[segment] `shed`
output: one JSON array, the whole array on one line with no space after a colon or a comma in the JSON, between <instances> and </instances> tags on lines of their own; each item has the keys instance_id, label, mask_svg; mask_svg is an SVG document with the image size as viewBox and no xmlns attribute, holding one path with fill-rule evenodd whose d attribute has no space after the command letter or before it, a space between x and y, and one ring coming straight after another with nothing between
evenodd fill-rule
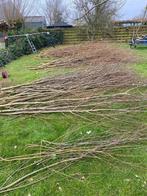
<instances>
[{"instance_id":1,"label":"shed","mask_svg":"<svg viewBox=\"0 0 147 196\"><path fill-rule=\"evenodd\" d=\"M71 28L74 26L65 22L58 22L60 23L56 23L52 25L48 25L47 28L49 29L62 28Z\"/></svg>"},{"instance_id":2,"label":"shed","mask_svg":"<svg viewBox=\"0 0 147 196\"><path fill-rule=\"evenodd\" d=\"M46 26L46 20L44 16L28 16L26 17L25 18L25 28L34 29L41 28L45 28Z\"/></svg>"}]
</instances>

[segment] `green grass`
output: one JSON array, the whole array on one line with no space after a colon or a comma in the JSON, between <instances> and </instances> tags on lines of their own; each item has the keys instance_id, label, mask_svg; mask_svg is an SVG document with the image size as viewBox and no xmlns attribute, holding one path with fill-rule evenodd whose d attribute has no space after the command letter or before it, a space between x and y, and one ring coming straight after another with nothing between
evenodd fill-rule
<instances>
[{"instance_id":1,"label":"green grass","mask_svg":"<svg viewBox=\"0 0 147 196\"><path fill-rule=\"evenodd\" d=\"M44 63L50 62L50 61L54 59L50 58L42 58L37 54L33 55L31 55L22 57L17 60L14 61L7 65L5 68L9 74L9 82L7 82L8 84L15 85L20 84L27 83L43 78L47 76L53 77L54 76L65 74L74 71L74 69L70 68L51 68L48 70L32 70L29 68L34 68ZM0 79L1 81L2 79L2 78Z\"/></svg>"},{"instance_id":2,"label":"green grass","mask_svg":"<svg viewBox=\"0 0 147 196\"><path fill-rule=\"evenodd\" d=\"M147 117L143 112L142 114L126 115L117 116L117 120L112 118L107 119L103 119L96 116L83 116L88 117L89 121L72 115L67 115L57 114L47 115L15 117L0 117L0 156L4 157L24 154L28 152L25 147L27 144L38 143L42 140L48 140L53 141L68 135L69 139L75 139L86 135L87 131L91 130L93 135L105 135L111 133L116 134L119 129L119 134L127 132L133 132L140 129L147 124ZM37 196L116 196L147 196L147 190L147 172L142 168L135 167L120 163L113 162L112 164L111 160L102 161L88 160L83 161L72 166L65 171L65 175L56 172L52 172L53 175L46 180L36 185L12 192L5 195L16 196L26 195ZM69 73L76 70L70 69L64 69L54 68L48 72L44 71L37 72L28 69L52 59L41 59L36 55L31 55L20 58L16 61L14 61L6 67L10 74L11 84L20 84L30 82L46 76L61 75ZM146 147L132 151L127 150L123 153L134 155L133 162L136 163L147 164L147 158ZM7 166L0 162L0 185L6 179L7 175L17 168L17 165L13 167L10 163ZM141 64L131 65L136 70L146 76L146 66ZM146 56L144 49L139 51L136 51L139 55ZM114 108L124 107L122 106L114 105ZM93 119L93 123L89 120ZM72 178L68 176L72 174ZM84 175L84 180L81 179Z\"/></svg>"},{"instance_id":3,"label":"green grass","mask_svg":"<svg viewBox=\"0 0 147 196\"><path fill-rule=\"evenodd\" d=\"M23 190L24 195L30 194L35 196L60 195L70 196L79 195L83 196L100 195L119 195L123 196L128 195L128 196L137 195L146 195L146 188L143 183L147 180L147 175L144 171L144 169L139 169L132 166L124 165L116 163L111 164L110 160L105 161L107 162L87 160L80 163L78 163L66 170L65 175L71 175L78 174L78 177L71 178L55 172L54 175L49 178L44 182L42 182L32 187L10 193L9 195L21 195ZM92 134L103 135L111 128L121 131L132 131L140 128L141 124L146 122L146 115L138 115L131 117L121 116L118 121L110 120L104 122L96 118L97 122L93 124L76 117L69 115L66 117L62 115L42 115L40 116L28 117L10 118L0 117L0 139L1 143L0 148L0 154L3 156L10 156L26 154L25 145L35 143L40 143L41 140L47 140L52 141L60 137L62 137L68 132L70 138L75 137L75 134L81 135L79 134L85 135L87 131L92 130ZM134 152L134 156L142 156L134 159L134 162L146 163L147 160L146 149L142 149L141 151L138 150ZM18 168L8 164L8 168L3 169L4 165L1 163L0 172L1 172L0 181L15 169ZM62 192L59 191L58 184L62 187ZM81 180L84 175L85 179ZM139 179L135 177L139 175Z\"/></svg>"},{"instance_id":4,"label":"green grass","mask_svg":"<svg viewBox=\"0 0 147 196\"><path fill-rule=\"evenodd\" d=\"M138 58L140 58L139 62L137 63L132 64L131 67L139 74L144 77L146 77L147 75L147 48L146 46L142 47L144 46L139 46L136 48L130 49ZM123 44L119 44L119 46L123 47L121 48L129 49L129 46L130 45Z\"/></svg>"},{"instance_id":5,"label":"green grass","mask_svg":"<svg viewBox=\"0 0 147 196\"><path fill-rule=\"evenodd\" d=\"M142 57L142 61L138 63L133 65L136 71L142 75L142 76L146 77L147 75L147 47L140 47L136 48L134 52L139 56Z\"/></svg>"},{"instance_id":6,"label":"green grass","mask_svg":"<svg viewBox=\"0 0 147 196\"><path fill-rule=\"evenodd\" d=\"M138 63L133 65L135 70L137 70L135 71L139 73L143 76L146 77L147 75L147 62L142 62L144 63Z\"/></svg>"}]
</instances>

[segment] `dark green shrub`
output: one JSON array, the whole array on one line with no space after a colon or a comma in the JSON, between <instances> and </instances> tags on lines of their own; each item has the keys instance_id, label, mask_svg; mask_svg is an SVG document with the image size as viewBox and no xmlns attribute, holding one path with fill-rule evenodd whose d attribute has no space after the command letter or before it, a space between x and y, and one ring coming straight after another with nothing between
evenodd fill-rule
<instances>
[{"instance_id":1,"label":"dark green shrub","mask_svg":"<svg viewBox=\"0 0 147 196\"><path fill-rule=\"evenodd\" d=\"M18 59L16 58L20 57L24 55L23 47L21 45L13 44L14 45L10 45L8 49L8 51L11 55L13 58L14 59Z\"/></svg>"},{"instance_id":2,"label":"dark green shrub","mask_svg":"<svg viewBox=\"0 0 147 196\"><path fill-rule=\"evenodd\" d=\"M8 63L12 60L13 60L12 56L7 49L0 49L0 67L1 67Z\"/></svg>"},{"instance_id":3,"label":"dark green shrub","mask_svg":"<svg viewBox=\"0 0 147 196\"><path fill-rule=\"evenodd\" d=\"M7 49L0 50L0 66L3 66L11 61L16 59L24 55L27 55L32 53L31 47L30 46L28 42L26 37L25 36L23 37L12 37L8 39L8 45ZM37 50L38 50L45 47L54 46L58 44L62 44L63 42L63 33L60 31L52 31L49 33L42 33L35 35L33 35L29 36L30 39L34 44ZM12 35L13 35L12 31L11 34Z\"/></svg>"},{"instance_id":4,"label":"dark green shrub","mask_svg":"<svg viewBox=\"0 0 147 196\"><path fill-rule=\"evenodd\" d=\"M41 34L34 35L30 35L29 38L34 44L37 49L40 49L44 47L50 46L54 46L58 44L62 44L63 42L63 32L61 31L50 31L52 32L39 33ZM19 42L22 44L24 44L24 41L26 42L25 45L28 44L28 46L29 46L28 42L26 40L26 39L25 35L24 37L12 37L8 39L8 43L9 47L10 45L15 43L19 44ZM27 49L29 48L25 46L26 49Z\"/></svg>"}]
</instances>

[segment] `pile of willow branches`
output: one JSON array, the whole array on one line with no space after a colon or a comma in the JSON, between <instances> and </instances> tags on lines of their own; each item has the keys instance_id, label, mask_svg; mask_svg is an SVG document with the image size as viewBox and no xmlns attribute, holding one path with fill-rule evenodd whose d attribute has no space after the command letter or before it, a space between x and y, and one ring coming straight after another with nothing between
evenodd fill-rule
<instances>
[{"instance_id":1,"label":"pile of willow branches","mask_svg":"<svg viewBox=\"0 0 147 196\"><path fill-rule=\"evenodd\" d=\"M112 112L112 113L116 111L121 113L124 112L146 112L146 106L147 94L139 92L140 93L136 94L131 93L135 88L119 93L115 93L110 95L108 94L104 94L100 95L96 93L96 90L91 93L91 96L88 91L82 94L82 92L78 92L62 90L51 89L45 85L45 87L38 85L30 85L26 86L23 86L19 88L17 87L6 89L1 93L2 97L0 97L0 115L11 115L26 114L30 114L61 113L68 113L99 112ZM113 106L119 104L123 104L123 108L114 108Z\"/></svg>"},{"instance_id":2,"label":"pile of willow branches","mask_svg":"<svg viewBox=\"0 0 147 196\"><path fill-rule=\"evenodd\" d=\"M82 72L76 73L70 75L51 78L47 78L34 82L34 83L15 86L0 89L0 115L8 115L31 114L61 113L72 113L95 112L115 112L116 109L112 107L114 103L115 104L124 104L127 106L122 109L117 109L117 112L136 112L145 110L146 99L147 95L139 90L141 88L146 86L142 81L142 83L129 72L118 71L118 68L109 66L101 66L86 70ZM110 90L121 89L127 89L122 92L107 94L106 92ZM134 89L139 93L132 93ZM129 104L129 107L126 105Z\"/></svg>"},{"instance_id":3,"label":"pile of willow branches","mask_svg":"<svg viewBox=\"0 0 147 196\"><path fill-rule=\"evenodd\" d=\"M42 141L41 144L32 144L28 146L31 153L29 154L14 157L5 159L6 158L0 158L0 162L4 163L11 164L11 166L16 165L17 161L19 163L19 167L4 181L0 188L0 193L6 193L17 189L26 187L37 183L48 178L54 174L59 172L61 174L66 175L66 169L70 167L73 164L81 162L83 160L90 160L95 159L102 162L110 163L120 165L124 164L131 167L140 167L144 168L147 167L143 164L135 163L132 157L131 152L135 149L140 149L144 147L144 143L147 139L147 136L145 130L139 130L130 135L127 133L120 135L121 134L102 136L88 137L84 139L78 139L80 140L58 143L56 142ZM70 174L66 176L70 179ZM128 155L124 153L128 151ZM127 151L124 149L128 149Z\"/></svg>"},{"instance_id":4,"label":"pile of willow branches","mask_svg":"<svg viewBox=\"0 0 147 196\"><path fill-rule=\"evenodd\" d=\"M87 61L85 62L85 56L87 56L86 49L82 49L85 51L83 58L75 57L75 53L73 59L70 57L69 61L55 61L37 68L38 69L45 69L51 66L61 66L62 62L64 67L71 63L74 64L81 63L80 59L89 65L92 59L92 67L87 67L75 73L62 76L59 77L47 78L28 84L18 85L0 89L0 115L10 116L15 115L24 115L61 113L64 114L69 113L81 116L83 114L112 117L124 114L145 113L147 112L147 104L146 83L137 78L136 75L129 70L117 63L118 61L118 56L116 63L107 63L107 57L104 64L97 64L97 54L94 54L96 59L91 55ZM125 134L118 131L113 135L106 134L105 136L89 135L85 137L71 141L68 140L56 142L43 141L39 144L29 145L28 154L9 158L1 157L0 159L0 163L15 166L17 162L20 166L8 177L0 187L0 193L4 194L11 191L29 186L44 180L55 173L63 173L73 164L80 163L84 160L95 159L101 162L105 162L110 163L111 161L118 164L121 163L133 166L131 155L131 152L137 148L138 150L145 147L147 139L146 125L142 125L142 130L133 130L133 134L126 130ZM92 54L93 45L91 45L89 49L89 54ZM76 53L79 57L79 47ZM62 51L67 53L67 57L69 56L68 51ZM112 54L109 59L112 60ZM102 49L100 53L104 53ZM130 154L126 154L128 150Z\"/></svg>"},{"instance_id":5,"label":"pile of willow branches","mask_svg":"<svg viewBox=\"0 0 147 196\"><path fill-rule=\"evenodd\" d=\"M139 91L139 89L145 86L144 81L142 81L129 69L125 65L128 63L132 62L132 54L128 54L124 49L117 49L110 44L98 43L84 43L86 44L56 49L52 52L47 50L43 51L40 55L58 57L54 60L36 68L39 69L45 69L54 66L78 66L82 64L82 68L77 69L77 71L71 74L51 78L47 78L28 84L9 87L0 89L0 115L12 115L35 114L58 113L72 113L95 112L107 112L114 113L116 110L113 105L124 103L126 107L117 109L117 112L135 112L144 111L145 109L146 94ZM106 94L107 90L115 91L120 88L123 89L127 89L120 93ZM133 88L138 89L138 94L131 94Z\"/></svg>"},{"instance_id":6,"label":"pile of willow branches","mask_svg":"<svg viewBox=\"0 0 147 196\"><path fill-rule=\"evenodd\" d=\"M47 69L51 67L63 67L61 66L68 67L76 67L80 65L96 66L99 65L113 65L114 67L119 64L124 65L138 61L136 57L133 53L126 49L125 50L121 48L115 46L114 47L112 43L96 42L87 42L82 44L66 46L54 49L48 49L40 53L40 57L50 57L55 58L55 60L39 66L33 69L39 70L40 69Z\"/></svg>"}]
</instances>

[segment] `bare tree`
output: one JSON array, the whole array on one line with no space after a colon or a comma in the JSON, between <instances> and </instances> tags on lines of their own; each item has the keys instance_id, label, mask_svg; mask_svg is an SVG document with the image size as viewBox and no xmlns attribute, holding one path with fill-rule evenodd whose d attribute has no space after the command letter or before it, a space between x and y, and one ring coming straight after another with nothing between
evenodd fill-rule
<instances>
[{"instance_id":1,"label":"bare tree","mask_svg":"<svg viewBox=\"0 0 147 196\"><path fill-rule=\"evenodd\" d=\"M1 9L3 12L4 17L6 21L7 21L10 26L16 26L14 25L19 26L19 25L21 26L24 22L25 16L27 16L32 12L33 8L33 0L6 0L8 1L2 0L1 7Z\"/></svg>"},{"instance_id":2,"label":"bare tree","mask_svg":"<svg viewBox=\"0 0 147 196\"><path fill-rule=\"evenodd\" d=\"M65 4L63 3L66 3L62 1L64 0L45 0L45 7L43 7L44 13L49 24L52 25L56 23L62 22L66 20L68 14L67 11Z\"/></svg>"},{"instance_id":3,"label":"bare tree","mask_svg":"<svg viewBox=\"0 0 147 196\"><path fill-rule=\"evenodd\" d=\"M124 4L121 3L124 3L124 0L73 0L75 7L78 13L78 17L77 19L78 23L79 21L87 27L87 31L89 38L94 39L98 31L101 31L104 36L107 34L111 35L112 29L112 22L119 8Z\"/></svg>"}]
</instances>

